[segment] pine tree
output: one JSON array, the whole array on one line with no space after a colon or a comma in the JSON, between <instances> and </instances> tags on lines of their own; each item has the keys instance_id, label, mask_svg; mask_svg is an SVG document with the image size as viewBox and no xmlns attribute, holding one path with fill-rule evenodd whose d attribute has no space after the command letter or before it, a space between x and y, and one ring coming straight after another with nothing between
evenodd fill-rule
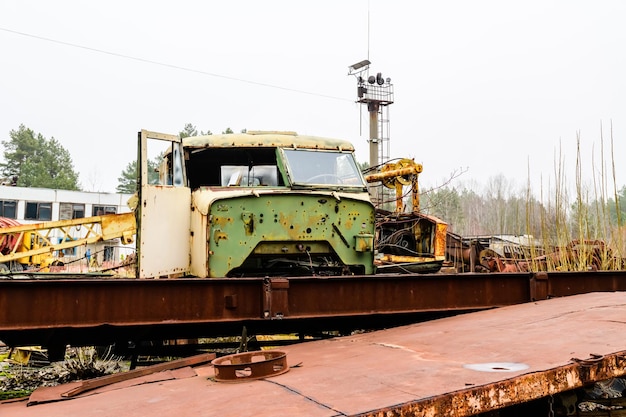
<instances>
[{"instance_id":1,"label":"pine tree","mask_svg":"<svg viewBox=\"0 0 626 417\"><path fill-rule=\"evenodd\" d=\"M26 127L22 123L17 130L12 130L9 134L9 140L1 141L5 148L4 153L4 163L0 163L0 171L4 177L17 178L16 185L23 187L33 187L72 190L79 190L78 174L74 169L72 158L67 150L54 138L47 139L42 135Z\"/></svg>"}]
</instances>

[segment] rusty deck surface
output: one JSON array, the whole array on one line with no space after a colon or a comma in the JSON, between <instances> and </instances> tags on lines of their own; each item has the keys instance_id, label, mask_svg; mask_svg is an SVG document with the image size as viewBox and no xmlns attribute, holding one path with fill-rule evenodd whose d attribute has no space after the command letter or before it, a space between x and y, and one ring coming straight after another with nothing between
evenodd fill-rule
<instances>
[{"instance_id":1,"label":"rusty deck surface","mask_svg":"<svg viewBox=\"0 0 626 417\"><path fill-rule=\"evenodd\" d=\"M211 367L197 368L198 376L116 389L63 401L27 407L25 402L0 405L0 416L112 416L122 415L145 416L177 415L226 416L400 416L471 415L569 390L588 383L626 374L626 292L605 292L557 298L462 315L380 331L283 347L290 367L289 372L268 379L235 383L215 382Z\"/></svg>"}]
</instances>

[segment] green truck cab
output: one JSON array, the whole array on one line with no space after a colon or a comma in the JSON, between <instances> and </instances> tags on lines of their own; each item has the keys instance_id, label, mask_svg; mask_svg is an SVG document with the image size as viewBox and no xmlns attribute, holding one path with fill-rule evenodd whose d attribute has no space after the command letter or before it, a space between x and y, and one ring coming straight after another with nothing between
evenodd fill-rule
<instances>
[{"instance_id":1,"label":"green truck cab","mask_svg":"<svg viewBox=\"0 0 626 417\"><path fill-rule=\"evenodd\" d=\"M374 273L375 210L370 200L365 181L357 165L352 144L341 140L299 135L293 132L246 132L248 133L198 136L184 138L166 154L160 173L162 185L142 184L144 216L154 217L148 207L152 204L156 210L172 203L170 198L151 198L152 193L177 188L171 198L188 201L189 223L181 222L181 227L188 227L188 265L184 265L183 252L179 250L178 268L159 267L151 274L177 273L200 277L298 276L362 275ZM160 217L160 225L184 214L176 210ZM176 229L173 240L184 240L185 234ZM143 239L144 254L151 244ZM172 224L162 226L172 230ZM156 205L157 199L166 203ZM147 139L151 133L143 131Z\"/></svg>"}]
</instances>

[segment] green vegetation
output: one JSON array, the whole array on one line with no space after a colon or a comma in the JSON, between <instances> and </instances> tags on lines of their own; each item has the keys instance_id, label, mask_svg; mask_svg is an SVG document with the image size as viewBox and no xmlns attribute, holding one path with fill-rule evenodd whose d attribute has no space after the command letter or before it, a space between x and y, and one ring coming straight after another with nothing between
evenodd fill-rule
<instances>
[{"instance_id":1,"label":"green vegetation","mask_svg":"<svg viewBox=\"0 0 626 417\"><path fill-rule=\"evenodd\" d=\"M54 386L72 381L90 379L128 370L128 365L117 358L105 353L103 357L99 357L94 347L69 348L64 361L50 364L42 367L27 366L6 361L2 362L3 370L0 374L0 400L27 397L38 387L49 386Z\"/></svg>"},{"instance_id":2,"label":"green vegetation","mask_svg":"<svg viewBox=\"0 0 626 417\"><path fill-rule=\"evenodd\" d=\"M134 194L137 190L137 161L133 160L132 162L129 162L118 178L118 184L115 190L119 193ZM159 178L158 168L162 157L157 157L148 161L148 182L152 184L157 183Z\"/></svg>"},{"instance_id":3,"label":"green vegetation","mask_svg":"<svg viewBox=\"0 0 626 417\"><path fill-rule=\"evenodd\" d=\"M4 391L0 392L0 401L13 399L20 398L28 397L32 392L31 390L12 390L10 391Z\"/></svg>"},{"instance_id":4,"label":"green vegetation","mask_svg":"<svg viewBox=\"0 0 626 417\"><path fill-rule=\"evenodd\" d=\"M0 173L12 183L22 187L36 187L69 190L79 190L78 173L74 171L73 161L68 151L54 138L48 139L21 124L17 130L12 130L9 134L9 140L3 140L4 150L4 162L0 164Z\"/></svg>"}]
</instances>

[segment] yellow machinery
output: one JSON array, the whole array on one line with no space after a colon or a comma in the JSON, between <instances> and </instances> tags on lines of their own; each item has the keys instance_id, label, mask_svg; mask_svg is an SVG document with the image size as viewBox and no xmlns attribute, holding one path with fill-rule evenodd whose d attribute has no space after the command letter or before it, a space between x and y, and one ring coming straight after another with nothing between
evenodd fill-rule
<instances>
[{"instance_id":1,"label":"yellow machinery","mask_svg":"<svg viewBox=\"0 0 626 417\"><path fill-rule=\"evenodd\" d=\"M366 176L366 182L371 183L381 182L384 186L395 190L395 211L392 212L380 209L376 209L376 245L378 253L376 258L378 271L411 272L427 273L439 271L445 259L447 224L436 217L420 213L418 180L418 176L422 171L422 165L406 158L384 165L380 172ZM411 203L411 211L406 211L404 187L410 187Z\"/></svg>"},{"instance_id":2,"label":"yellow machinery","mask_svg":"<svg viewBox=\"0 0 626 417\"><path fill-rule=\"evenodd\" d=\"M115 214L76 219L55 221L32 224L19 224L14 221L8 223L6 218L3 223L4 227L0 227L0 272L11 270L15 271L34 267L45 271L55 259L53 255L54 252L89 244L119 238L123 244L129 244L133 242L136 229L135 214L131 213Z\"/></svg>"},{"instance_id":3,"label":"yellow machinery","mask_svg":"<svg viewBox=\"0 0 626 417\"><path fill-rule=\"evenodd\" d=\"M396 206L396 212L400 213L404 211L404 205L403 201L404 193L404 186L411 186L412 212L419 212L419 201L418 178L418 174L422 172L422 165L414 162L412 159L403 158L396 162L392 162L385 164L382 168L380 173L373 174L366 176L367 183L382 182L383 185L396 191L396 196L395 200Z\"/></svg>"}]
</instances>

